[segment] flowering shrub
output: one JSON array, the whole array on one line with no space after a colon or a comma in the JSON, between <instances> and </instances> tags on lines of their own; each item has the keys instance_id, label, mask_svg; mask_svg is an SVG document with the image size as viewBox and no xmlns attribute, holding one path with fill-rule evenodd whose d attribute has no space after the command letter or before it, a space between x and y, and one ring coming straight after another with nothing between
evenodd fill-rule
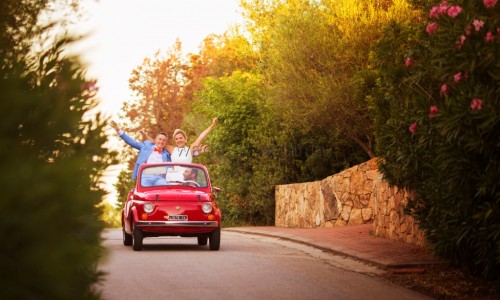
<instances>
[{"instance_id":1,"label":"flowering shrub","mask_svg":"<svg viewBox=\"0 0 500 300\"><path fill-rule=\"evenodd\" d=\"M473 99L473 100L471 104L471 108L474 110L481 110L482 108L482 100L480 99Z\"/></svg>"},{"instance_id":2,"label":"flowering shrub","mask_svg":"<svg viewBox=\"0 0 500 300\"><path fill-rule=\"evenodd\" d=\"M380 168L386 179L393 184L414 190L417 196L409 201L407 209L418 221L435 253L464 264L473 271L486 277L500 277L500 74L500 5L497 0L463 1L444 1L425 10L427 19L417 27L413 24L393 24L376 47L374 56L380 72L379 90L374 95L377 118L376 131L378 155L382 158ZM394 60L399 60L399 66L392 65Z\"/></svg>"},{"instance_id":3,"label":"flowering shrub","mask_svg":"<svg viewBox=\"0 0 500 300\"><path fill-rule=\"evenodd\" d=\"M438 24L434 22L427 24L426 30L429 35L431 35L438 30Z\"/></svg>"},{"instance_id":4,"label":"flowering shrub","mask_svg":"<svg viewBox=\"0 0 500 300\"><path fill-rule=\"evenodd\" d=\"M439 108L437 106L433 105L430 107L429 118L433 118L437 116L439 112Z\"/></svg>"}]
</instances>

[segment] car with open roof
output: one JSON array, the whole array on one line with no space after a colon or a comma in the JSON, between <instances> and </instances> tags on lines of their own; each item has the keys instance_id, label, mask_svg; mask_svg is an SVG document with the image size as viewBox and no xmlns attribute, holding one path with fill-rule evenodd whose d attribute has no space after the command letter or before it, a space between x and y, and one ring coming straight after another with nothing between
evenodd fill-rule
<instances>
[{"instance_id":1,"label":"car with open roof","mask_svg":"<svg viewBox=\"0 0 500 300\"><path fill-rule=\"evenodd\" d=\"M132 246L133 250L142 250L144 238L164 236L197 237L197 245L204 246L209 245L209 250L219 250L221 235L221 212L216 202L216 194L220 189L211 185L210 179L207 168L200 164L196 164L165 162L166 163L144 164L140 166L135 186L129 193L122 211L122 222L123 242L124 246Z\"/></svg>"}]
</instances>

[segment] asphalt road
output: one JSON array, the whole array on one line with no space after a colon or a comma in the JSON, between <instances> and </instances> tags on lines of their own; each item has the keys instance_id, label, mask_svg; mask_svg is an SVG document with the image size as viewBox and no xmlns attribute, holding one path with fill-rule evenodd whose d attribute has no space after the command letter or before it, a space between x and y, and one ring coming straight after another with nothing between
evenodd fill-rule
<instances>
[{"instance_id":1,"label":"asphalt road","mask_svg":"<svg viewBox=\"0 0 500 300\"><path fill-rule=\"evenodd\" d=\"M381 280L376 276L384 271L349 258L332 255L304 245L272 238L222 231L220 251L210 251L208 246L198 246L196 238L165 237L144 239L144 250L134 252L131 247L123 246L120 228L105 231L104 238L104 245L108 250L108 254L100 265L100 269L107 273L105 280L98 288L102 293L103 299L111 300L126 299L220 299L357 299L429 299L415 292Z\"/></svg>"}]
</instances>

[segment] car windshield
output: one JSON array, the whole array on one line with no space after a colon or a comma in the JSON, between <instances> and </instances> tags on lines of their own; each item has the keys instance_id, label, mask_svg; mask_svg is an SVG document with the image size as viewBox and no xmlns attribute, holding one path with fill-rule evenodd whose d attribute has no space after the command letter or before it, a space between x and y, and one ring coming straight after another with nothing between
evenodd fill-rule
<instances>
[{"instance_id":1,"label":"car windshield","mask_svg":"<svg viewBox=\"0 0 500 300\"><path fill-rule=\"evenodd\" d=\"M142 187L160 186L171 186L178 185L207 188L207 178L204 169L195 166L185 165L178 165L170 164L168 165L156 165L145 167L142 170L140 181Z\"/></svg>"}]
</instances>

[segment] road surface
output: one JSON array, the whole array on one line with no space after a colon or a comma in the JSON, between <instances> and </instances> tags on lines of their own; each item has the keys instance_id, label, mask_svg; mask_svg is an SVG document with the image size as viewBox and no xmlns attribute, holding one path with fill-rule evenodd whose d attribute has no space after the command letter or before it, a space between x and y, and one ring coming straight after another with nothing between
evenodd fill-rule
<instances>
[{"instance_id":1,"label":"road surface","mask_svg":"<svg viewBox=\"0 0 500 300\"><path fill-rule=\"evenodd\" d=\"M144 239L144 247L142 251L134 251L122 244L121 229L107 229L104 234L104 245L109 252L100 265L100 269L107 273L105 280L98 288L102 293L103 299L111 300L138 299L201 299L205 300L216 299L329 299L429 299L422 295L379 279L377 275L384 271L377 268L352 259L334 255L300 244L267 237L222 231L220 251L210 251L208 246L198 246L196 238L165 237Z\"/></svg>"}]
</instances>

